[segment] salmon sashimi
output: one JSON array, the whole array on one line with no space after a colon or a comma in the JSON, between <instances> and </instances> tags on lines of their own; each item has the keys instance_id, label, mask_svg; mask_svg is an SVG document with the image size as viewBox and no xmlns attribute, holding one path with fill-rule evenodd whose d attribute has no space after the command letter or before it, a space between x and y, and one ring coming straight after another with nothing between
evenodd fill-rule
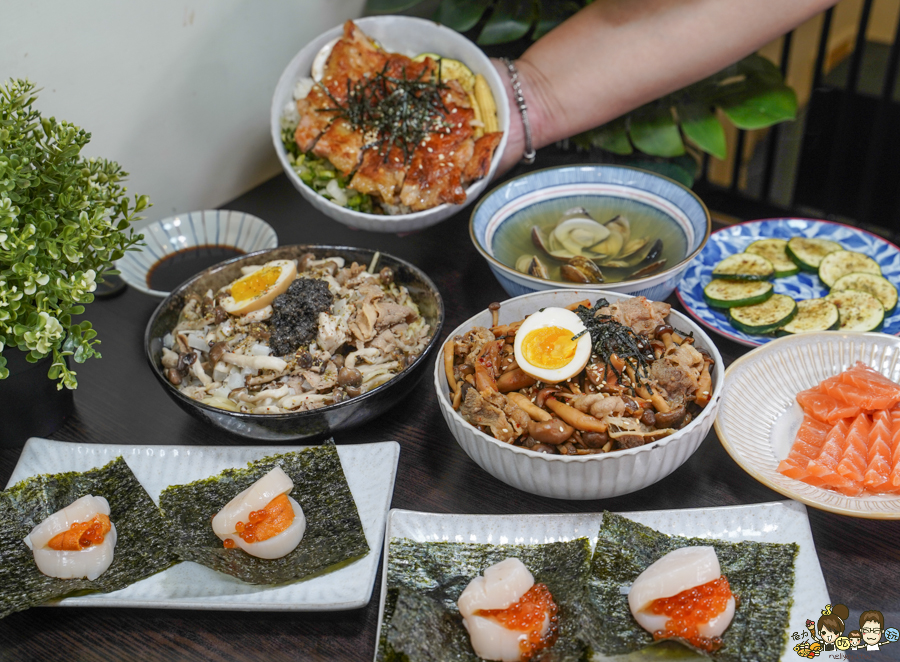
<instances>
[{"instance_id":1,"label":"salmon sashimi","mask_svg":"<svg viewBox=\"0 0 900 662\"><path fill-rule=\"evenodd\" d=\"M804 418L787 458L780 463L778 467L779 472L789 477L808 482L815 485L822 485L821 479L809 475L808 467L810 460L815 459L819 454L827 436L832 426L821 422L808 415Z\"/></svg>"},{"instance_id":2,"label":"salmon sashimi","mask_svg":"<svg viewBox=\"0 0 900 662\"><path fill-rule=\"evenodd\" d=\"M859 407L845 403L822 391L817 386L797 394L796 399L805 413L822 422L833 424L844 418L851 418L857 416L861 411Z\"/></svg>"},{"instance_id":3,"label":"salmon sashimi","mask_svg":"<svg viewBox=\"0 0 900 662\"><path fill-rule=\"evenodd\" d=\"M839 473L837 469L848 443L847 436L850 429L849 419L841 419L828 433L821 452L817 458L809 462L808 469L811 476L821 479L823 485L833 488L845 493L852 492L859 493L862 488L861 483L853 480Z\"/></svg>"},{"instance_id":4,"label":"salmon sashimi","mask_svg":"<svg viewBox=\"0 0 900 662\"><path fill-rule=\"evenodd\" d=\"M444 77L439 61L429 56L414 59L379 48L351 21L346 21L342 36L334 45L323 66L321 77L305 98L296 101L299 118L293 137L300 151L328 161L347 179L346 189L367 195L387 213L403 213L425 210L444 203L459 204L465 202L468 183L486 177L503 132L489 132L475 140L476 125L480 127L473 104L481 106L473 93L457 80Z\"/></svg>"},{"instance_id":5,"label":"salmon sashimi","mask_svg":"<svg viewBox=\"0 0 900 662\"><path fill-rule=\"evenodd\" d=\"M870 435L871 422L867 414L861 413L853 421L847 434L846 445L837 469L838 473L857 483L862 483L868 462L868 447Z\"/></svg>"},{"instance_id":6,"label":"salmon sashimi","mask_svg":"<svg viewBox=\"0 0 900 662\"><path fill-rule=\"evenodd\" d=\"M888 480L891 468L890 462L891 458L892 422L891 412L885 409L877 411L873 416L873 423L869 433L868 461L864 477L864 486L871 491L879 491L884 487Z\"/></svg>"},{"instance_id":7,"label":"salmon sashimi","mask_svg":"<svg viewBox=\"0 0 900 662\"><path fill-rule=\"evenodd\" d=\"M798 393L796 399L805 415L788 456L778 465L778 471L786 476L851 496L857 496L865 492L872 494L900 493L900 385L872 368L859 361L843 372L826 379L816 386Z\"/></svg>"},{"instance_id":8,"label":"salmon sashimi","mask_svg":"<svg viewBox=\"0 0 900 662\"><path fill-rule=\"evenodd\" d=\"M889 461L891 466L890 472L887 480L884 486L885 490L891 492L900 492L900 405L896 405L890 410L891 418L891 440L890 444L891 452Z\"/></svg>"}]
</instances>

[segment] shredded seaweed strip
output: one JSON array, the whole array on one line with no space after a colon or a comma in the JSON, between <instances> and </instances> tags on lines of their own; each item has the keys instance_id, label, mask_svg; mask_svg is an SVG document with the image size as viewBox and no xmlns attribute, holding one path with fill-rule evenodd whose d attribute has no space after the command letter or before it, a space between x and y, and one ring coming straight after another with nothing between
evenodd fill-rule
<instances>
[{"instance_id":1,"label":"shredded seaweed strip","mask_svg":"<svg viewBox=\"0 0 900 662\"><path fill-rule=\"evenodd\" d=\"M456 604L457 599L469 582L488 567L509 557L518 557L533 574L536 583L546 583L559 609L559 636L555 644L534 657L533 661L574 662L583 659L585 645L578 637L584 604L590 557L589 539L581 538L572 541L534 545L491 545L445 542L417 542L405 539L391 540L387 573L387 591L377 660L387 662L473 662L479 660L472 649Z\"/></svg>"},{"instance_id":2,"label":"shredded seaweed strip","mask_svg":"<svg viewBox=\"0 0 900 662\"><path fill-rule=\"evenodd\" d=\"M607 314L600 314L599 309L609 306L607 299L599 299L591 309L581 305L574 311L584 324L591 337L593 351L618 378L622 376L610 360L613 353L634 370L636 382L635 387L643 384L642 378L647 378L649 365L654 359L652 351L644 338L634 332L630 327L623 325Z\"/></svg>"},{"instance_id":3,"label":"shredded seaweed strip","mask_svg":"<svg viewBox=\"0 0 900 662\"><path fill-rule=\"evenodd\" d=\"M168 525L157 507L122 458L118 457L104 467L81 473L75 472L37 476L26 479L0 493L0 618L19 610L71 595L95 592L109 592L123 588L172 565L178 561L168 531ZM49 516L88 494L105 497L110 504L110 519L118 531L112 565L97 580L76 579L63 580L46 576L38 570L31 551L22 541L34 527Z\"/></svg>"},{"instance_id":4,"label":"shredded seaweed strip","mask_svg":"<svg viewBox=\"0 0 900 662\"><path fill-rule=\"evenodd\" d=\"M723 636L723 647L708 656L720 662L774 662L780 659L785 646L794 579L794 562L798 549L797 545L745 541L734 543L711 539L669 536L615 514L606 512L591 566L588 593L589 597L583 628L583 636L593 651L607 655L627 654L655 644L653 637L633 620L628 606L627 591L638 575L648 566L670 551L684 546L711 546L715 548L722 570L738 600L735 617Z\"/></svg>"},{"instance_id":5,"label":"shredded seaweed strip","mask_svg":"<svg viewBox=\"0 0 900 662\"><path fill-rule=\"evenodd\" d=\"M335 570L364 556L369 549L355 503L345 477L332 439L325 445L268 457L249 463L247 468L228 469L218 475L185 485L167 487L160 495L160 507L173 526L177 552L182 560L193 561L252 584L279 584L309 578ZM302 507L307 520L306 531L298 547L284 557L277 559L262 559L251 556L238 548L226 549L212 531L211 519L225 504L276 466L280 466L295 483L291 495Z\"/></svg>"}]
</instances>

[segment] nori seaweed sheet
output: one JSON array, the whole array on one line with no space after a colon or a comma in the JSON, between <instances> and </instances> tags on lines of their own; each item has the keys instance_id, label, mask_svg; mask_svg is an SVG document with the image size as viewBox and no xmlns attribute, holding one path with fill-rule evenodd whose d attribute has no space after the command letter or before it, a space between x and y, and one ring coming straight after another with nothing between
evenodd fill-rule
<instances>
[{"instance_id":1,"label":"nori seaweed sheet","mask_svg":"<svg viewBox=\"0 0 900 662\"><path fill-rule=\"evenodd\" d=\"M467 662L479 660L472 649L456 604L457 599L470 581L488 567L509 557L517 557L529 568L537 583L546 583L559 609L559 636L555 644L532 658L536 662L577 662L584 658L586 647L578 637L584 604L590 559L589 539L581 538L572 541L533 545L491 545L449 542L417 542L405 539L391 540L387 573L387 592L377 660L387 662L417 662L425 660L436 662Z\"/></svg>"},{"instance_id":2,"label":"nori seaweed sheet","mask_svg":"<svg viewBox=\"0 0 900 662\"><path fill-rule=\"evenodd\" d=\"M193 561L253 584L278 584L309 578L332 571L364 556L369 549L355 503L345 477L332 439L326 445L268 457L249 463L247 468L228 469L215 476L185 485L167 487L160 495L160 506L172 525L177 553L182 560ZM226 549L212 530L211 519L225 504L276 466L280 466L295 483L290 495L301 505L307 521L305 533L298 547L284 557L277 559L262 559L251 556L239 548Z\"/></svg>"},{"instance_id":3,"label":"nori seaweed sheet","mask_svg":"<svg viewBox=\"0 0 900 662\"><path fill-rule=\"evenodd\" d=\"M711 546L715 548L721 568L738 600L735 617L723 636L723 647L708 656L720 662L774 662L779 660L786 642L794 579L794 562L798 549L797 545L745 541L733 543L712 539L669 536L615 514L606 512L591 566L587 608L584 612L583 636L594 651L607 655L626 654L654 644L653 636L639 626L632 616L627 602L627 589L645 568L670 551L684 546Z\"/></svg>"},{"instance_id":4,"label":"nori seaweed sheet","mask_svg":"<svg viewBox=\"0 0 900 662\"><path fill-rule=\"evenodd\" d=\"M81 473L72 472L50 475L40 475L26 479L0 493L0 618L16 611L74 594L115 591L177 563L179 557L173 552L168 523L121 456L105 466ZM110 519L118 532L112 565L97 580L75 579L64 580L45 576L37 569L32 552L22 541L34 527L49 516L87 494L105 497L110 504Z\"/></svg>"}]
</instances>

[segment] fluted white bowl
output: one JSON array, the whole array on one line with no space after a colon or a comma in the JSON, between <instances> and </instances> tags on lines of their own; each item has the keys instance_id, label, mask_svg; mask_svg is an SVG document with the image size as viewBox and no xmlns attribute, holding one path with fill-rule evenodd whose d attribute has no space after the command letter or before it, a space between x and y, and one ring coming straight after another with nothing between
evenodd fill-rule
<instances>
[{"instance_id":1,"label":"fluted white bowl","mask_svg":"<svg viewBox=\"0 0 900 662\"><path fill-rule=\"evenodd\" d=\"M601 454L569 456L543 454L502 442L471 425L451 406L442 353L438 351L434 371L434 384L440 409L451 432L464 451L483 469L503 482L527 492L553 498L580 500L609 498L637 491L666 477L687 460L697 449L712 427L724 384L722 358L710 337L691 319L673 310L667 321L679 330L693 333L696 345L705 349L715 361L712 376L713 389L709 403L695 419L674 434L643 446ZM514 322L544 307L554 306L563 307L584 299L606 298L610 303L632 297L623 294L593 289L567 289L529 293L503 302L499 312L501 324ZM491 327L491 312L486 309L450 332L448 341L476 326Z\"/></svg>"},{"instance_id":2,"label":"fluted white bowl","mask_svg":"<svg viewBox=\"0 0 900 662\"><path fill-rule=\"evenodd\" d=\"M342 34L343 26L335 26L312 41L299 51L284 70L276 86L270 110L270 128L274 147L286 175L293 185L313 207L336 221L355 228L377 232L408 232L424 229L452 216L476 199L494 175L506 145L510 114L505 88L506 81L500 77L487 55L476 45L461 34L447 27L430 20L406 16L383 15L359 18L354 21L361 30L389 51L411 56L428 52L461 61L476 74L483 74L496 102L499 128L504 134L497 148L488 175L467 187L465 200L461 205L443 204L423 211L394 215L383 215L360 212L343 207L325 198L303 182L291 165L281 138L281 121L286 104L292 103L295 84L301 78L310 76L311 66L316 55L329 42Z\"/></svg>"},{"instance_id":3,"label":"fluted white bowl","mask_svg":"<svg viewBox=\"0 0 900 662\"><path fill-rule=\"evenodd\" d=\"M138 250L128 251L116 264L122 279L129 285L148 295L160 298L167 297L170 292L151 288L149 279L154 268L167 258L179 252L198 247L220 247L236 249L244 254L279 246L277 234L270 225L258 217L242 212L231 210L210 209L179 214L137 226L136 231L144 235L144 241Z\"/></svg>"}]
</instances>

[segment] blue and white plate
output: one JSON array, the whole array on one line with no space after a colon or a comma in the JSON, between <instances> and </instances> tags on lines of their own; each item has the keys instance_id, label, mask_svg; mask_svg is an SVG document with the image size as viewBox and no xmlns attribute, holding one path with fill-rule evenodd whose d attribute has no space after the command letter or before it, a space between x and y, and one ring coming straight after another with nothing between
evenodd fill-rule
<instances>
[{"instance_id":1,"label":"blue and white plate","mask_svg":"<svg viewBox=\"0 0 900 662\"><path fill-rule=\"evenodd\" d=\"M144 244L139 250L129 251L116 264L122 279L131 286L146 294L162 298L168 296L169 292L151 288L149 281L151 271L166 259L178 253L200 247L225 248L237 249L235 255L278 247L277 235L270 225L258 217L238 211L212 209L175 215L139 227L135 230L144 235ZM203 268L213 265L205 264Z\"/></svg>"},{"instance_id":2,"label":"blue and white plate","mask_svg":"<svg viewBox=\"0 0 900 662\"><path fill-rule=\"evenodd\" d=\"M847 250L863 253L877 261L885 278L895 284L900 283L900 248L873 233L846 225L829 221L793 218L781 218L746 222L727 227L713 233L703 249L687 268L676 292L681 303L699 322L713 331L743 345L758 346L773 340L773 336L748 334L733 328L723 310L709 307L703 296L703 289L712 279L712 270L724 257L742 252L754 241L766 238L789 239L796 236L827 239L839 243ZM774 292L790 296L796 300L819 298L828 294L829 288L822 283L816 274L801 271L797 275L774 279ZM890 315L885 317L882 333L900 336L900 306Z\"/></svg>"}]
</instances>

